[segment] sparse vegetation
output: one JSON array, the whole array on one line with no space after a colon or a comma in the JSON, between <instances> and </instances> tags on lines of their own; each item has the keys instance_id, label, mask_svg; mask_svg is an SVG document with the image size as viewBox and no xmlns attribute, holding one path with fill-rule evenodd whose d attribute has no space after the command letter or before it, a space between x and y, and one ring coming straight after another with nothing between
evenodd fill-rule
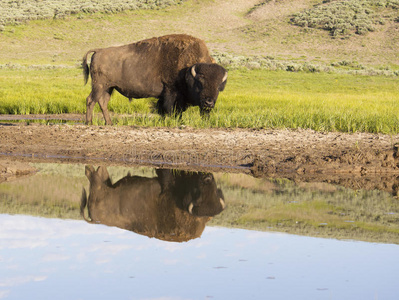
<instances>
[{"instance_id":1,"label":"sparse vegetation","mask_svg":"<svg viewBox=\"0 0 399 300\"><path fill-rule=\"evenodd\" d=\"M265 0L263 1L262 1L257 4L256 4L252 7L251 8L247 13L247 15L248 15L255 11L259 8L267 4L268 3L269 3L273 0Z\"/></svg>"},{"instance_id":2,"label":"sparse vegetation","mask_svg":"<svg viewBox=\"0 0 399 300\"><path fill-rule=\"evenodd\" d=\"M74 0L44 0L40 1L32 0L13 0L11 1L1 1L0 4L0 25L17 24L32 20L43 19L56 19L63 18L69 15L84 13L94 13L98 12L111 13L115 13L127 10L146 9L160 9L172 5L180 4L185 0L118 0L114 1L98 0L95 1L91 0L78 1Z\"/></svg>"},{"instance_id":3,"label":"sparse vegetation","mask_svg":"<svg viewBox=\"0 0 399 300\"><path fill-rule=\"evenodd\" d=\"M383 24L385 19L393 19L394 14L386 16L380 13L383 9L388 8L395 10L399 9L399 1L395 0L376 1L374 0L323 0L317 5L300 13L295 14L291 20L293 24L304 27L317 28L327 30L334 36L347 36L353 33L364 35L371 31L374 31L377 24Z\"/></svg>"},{"instance_id":4,"label":"sparse vegetation","mask_svg":"<svg viewBox=\"0 0 399 300\"><path fill-rule=\"evenodd\" d=\"M229 70L242 68L253 69L260 69L272 71L304 72L311 73L334 73L358 75L381 76L399 76L399 70L390 69L390 67L378 68L367 67L354 61L343 60L332 63L328 65L320 63L287 61L279 60L269 56L240 56L223 53L212 53L212 56L215 58L216 62L222 65Z\"/></svg>"},{"instance_id":5,"label":"sparse vegetation","mask_svg":"<svg viewBox=\"0 0 399 300\"><path fill-rule=\"evenodd\" d=\"M369 1L372 10L377 12L373 18L377 31L373 34L361 39L351 39L341 43L329 37L320 30L309 27L303 29L290 25L289 21L293 16L304 13L304 6L313 11L315 1L307 0L300 3L283 1L255 1L231 3L224 1L157 1L135 1L146 3L149 9L153 3L162 8L164 2L171 4L165 9L126 10L116 13L106 13L102 12L65 14L63 18L37 19L34 14L28 14L32 21L21 25L2 25L0 43L0 64L11 64L48 65L53 63L60 64L76 64L86 49L97 47L104 47L131 42L154 36L171 33L188 33L202 38L210 45L211 52L233 58L240 66L247 65L251 68L263 67L280 68L295 70L335 71L330 63L344 60L357 61L365 67L365 73L370 69L377 70L382 66L392 73L399 69L396 54L397 45L396 32L397 6L396 1ZM41 5L47 1L4 1L3 6L22 2L26 5ZM64 1L60 8L65 7L77 1ZM4 17L18 19L10 13L4 13L0 18ZM121 7L117 1L107 5ZM322 5L332 5L340 1L332 1ZM254 12L255 19L248 15L248 11ZM237 16L235 9L243 15ZM224 19L215 18L222 15ZM87 2L81 1L78 6ZM385 72L374 72L378 74Z\"/></svg>"}]
</instances>

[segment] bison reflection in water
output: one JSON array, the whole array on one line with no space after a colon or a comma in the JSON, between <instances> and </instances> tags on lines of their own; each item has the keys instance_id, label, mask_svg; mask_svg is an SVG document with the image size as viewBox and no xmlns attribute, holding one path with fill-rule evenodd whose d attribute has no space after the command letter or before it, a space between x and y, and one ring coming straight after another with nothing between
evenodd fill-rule
<instances>
[{"instance_id":1,"label":"bison reflection in water","mask_svg":"<svg viewBox=\"0 0 399 300\"><path fill-rule=\"evenodd\" d=\"M85 220L91 223L99 223L111 226L115 226L148 236L163 240L181 242L200 237L207 223L214 215L218 214L224 209L225 205L223 194L221 190L217 188L213 175L209 173L176 171L161 169L156 170L157 177L151 178L129 175L112 184L107 169L101 166L96 170L91 166L86 166L85 173L90 182L90 192L88 198L84 189L82 194L80 211ZM88 215L86 218L84 211L87 205Z\"/></svg>"}]
</instances>

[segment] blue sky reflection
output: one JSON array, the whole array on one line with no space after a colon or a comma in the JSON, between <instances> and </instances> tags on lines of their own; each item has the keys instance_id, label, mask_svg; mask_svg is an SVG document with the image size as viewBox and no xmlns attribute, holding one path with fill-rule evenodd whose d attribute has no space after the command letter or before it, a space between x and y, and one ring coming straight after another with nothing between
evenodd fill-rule
<instances>
[{"instance_id":1,"label":"blue sky reflection","mask_svg":"<svg viewBox=\"0 0 399 300\"><path fill-rule=\"evenodd\" d=\"M207 227L201 238L182 243L173 243L161 241L116 228L90 224L80 221L49 219L17 215L0 215L0 299L293 299L396 299L399 294L399 245L332 240L283 234L232 229Z\"/></svg>"}]
</instances>

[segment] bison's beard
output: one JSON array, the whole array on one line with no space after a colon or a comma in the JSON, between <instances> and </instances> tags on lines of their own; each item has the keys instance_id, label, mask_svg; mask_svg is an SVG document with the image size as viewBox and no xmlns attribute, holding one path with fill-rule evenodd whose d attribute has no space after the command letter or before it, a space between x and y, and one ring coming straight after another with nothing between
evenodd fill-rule
<instances>
[{"instance_id":1,"label":"bison's beard","mask_svg":"<svg viewBox=\"0 0 399 300\"><path fill-rule=\"evenodd\" d=\"M201 115L205 116L209 116L210 111L211 113L212 108L210 107L201 107L200 110Z\"/></svg>"},{"instance_id":2,"label":"bison's beard","mask_svg":"<svg viewBox=\"0 0 399 300\"><path fill-rule=\"evenodd\" d=\"M201 109L206 112L210 112L213 108L214 107L207 106L203 106Z\"/></svg>"}]
</instances>

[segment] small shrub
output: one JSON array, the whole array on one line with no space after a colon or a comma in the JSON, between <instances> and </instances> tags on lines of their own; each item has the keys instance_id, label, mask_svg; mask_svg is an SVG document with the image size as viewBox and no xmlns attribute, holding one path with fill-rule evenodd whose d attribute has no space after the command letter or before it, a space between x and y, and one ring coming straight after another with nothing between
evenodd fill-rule
<instances>
[{"instance_id":1,"label":"small shrub","mask_svg":"<svg viewBox=\"0 0 399 300\"><path fill-rule=\"evenodd\" d=\"M332 36L348 36L354 33L359 35L363 35L375 30L375 25L385 23L385 21L382 17L378 15L378 11L382 8L399 9L399 0L387 0L383 1L367 0L324 0L319 4L300 13L294 15L291 19L292 24L303 27L307 27L321 29L329 31Z\"/></svg>"},{"instance_id":2,"label":"small shrub","mask_svg":"<svg viewBox=\"0 0 399 300\"><path fill-rule=\"evenodd\" d=\"M383 75L384 76L398 76L398 72L388 69L383 70L366 67L355 61L344 60L332 63L329 65L323 65L307 62L280 61L268 56L236 56L225 53L213 53L212 55L216 62L229 70L244 68L253 69L260 69L274 71L305 72L316 73L320 72L333 73L342 73L377 76Z\"/></svg>"},{"instance_id":3,"label":"small shrub","mask_svg":"<svg viewBox=\"0 0 399 300\"><path fill-rule=\"evenodd\" d=\"M85 0L81 1L71 0L44 0L40 1L34 0L15 0L11 1L0 1L0 25L16 25L30 20L43 19L57 19L64 18L69 15L81 13L94 13L98 12L115 13L126 10L147 9L161 9L173 5L181 4L184 0L116 0L112 1L102 0Z\"/></svg>"},{"instance_id":4,"label":"small shrub","mask_svg":"<svg viewBox=\"0 0 399 300\"><path fill-rule=\"evenodd\" d=\"M286 71L292 72L296 72L304 70L303 69L302 65L293 63L292 63L288 65L287 64Z\"/></svg>"}]
</instances>

